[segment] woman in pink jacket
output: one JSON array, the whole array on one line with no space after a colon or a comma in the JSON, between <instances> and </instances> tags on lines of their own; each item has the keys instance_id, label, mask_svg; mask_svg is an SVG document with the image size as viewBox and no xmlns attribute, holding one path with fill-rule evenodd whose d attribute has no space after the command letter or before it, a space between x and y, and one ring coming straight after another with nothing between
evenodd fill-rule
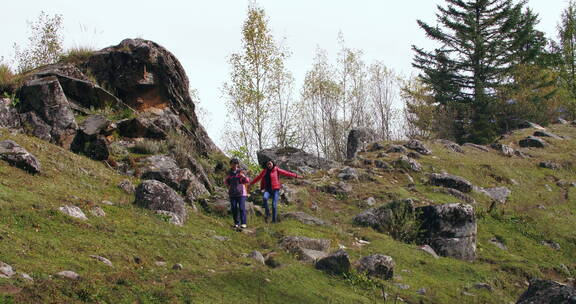
<instances>
[{"instance_id":1,"label":"woman in pink jacket","mask_svg":"<svg viewBox=\"0 0 576 304\"><path fill-rule=\"evenodd\" d=\"M273 161L268 161L266 164L266 168L262 170L258 176L250 183L250 186L260 181L260 188L263 193L263 203L265 210L265 220L267 223L270 213L268 205L268 199L272 197L272 221L273 223L277 222L277 202L279 198L279 193L282 186L280 182L280 175L288 177L297 178L301 178L303 177L294 173L281 169L275 165Z\"/></svg>"}]
</instances>

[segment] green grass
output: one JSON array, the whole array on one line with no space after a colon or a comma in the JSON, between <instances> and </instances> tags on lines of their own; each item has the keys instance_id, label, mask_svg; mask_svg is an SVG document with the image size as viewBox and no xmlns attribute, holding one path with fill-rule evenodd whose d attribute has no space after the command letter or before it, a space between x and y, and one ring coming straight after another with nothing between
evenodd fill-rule
<instances>
[{"instance_id":1,"label":"green grass","mask_svg":"<svg viewBox=\"0 0 576 304\"><path fill-rule=\"evenodd\" d=\"M94 47L86 46L76 46L69 49L60 57L60 61L62 62L74 64L79 64L84 62L96 52L96 50Z\"/></svg>"},{"instance_id":2,"label":"green grass","mask_svg":"<svg viewBox=\"0 0 576 304\"><path fill-rule=\"evenodd\" d=\"M426 172L410 174L416 185L412 189L405 174L375 169L371 180L351 181L354 192L344 197L335 197L309 186L297 185L299 202L289 206L281 205L280 211L303 211L329 221L330 226L307 226L291 219L275 225L265 224L261 218L252 216L248 223L254 234L239 233L229 229L230 219L209 214L190 212L189 219L183 227L172 226L162 218L133 204L134 197L121 191L116 185L126 177L111 171L107 166L33 138L0 130L0 139L13 139L37 156L42 164L43 173L33 176L0 161L0 260L33 277L36 282L0 279L0 303L253 303L382 303L382 292L386 293L390 303L396 295L409 303L513 303L526 288L525 281L534 276L562 281L576 274L575 189L562 189L555 185L557 179L576 180L572 167L556 171L537 168L542 159L569 162L576 147L575 140L556 141L546 149L529 149L534 158L523 159L500 156L495 152L482 152L466 148L466 154L447 152L441 145L430 144L434 153L419 160ZM479 187L506 186L513 191L508 202L489 213L490 200L481 194L471 194L477 202L475 207L478 220L478 258L474 263L447 258L434 259L413 245L399 242L370 228L356 227L351 224L352 217L362 211L361 202L372 195L380 206L393 199L413 197L428 203L458 202L457 198L434 191L434 187L425 184L426 174L443 170L468 179ZM354 272L346 276L330 276L314 269L313 265L302 263L278 247L279 240L288 234L330 239L333 251L344 245L353 263L364 255L379 253L392 256L396 263L395 278L390 281L371 279ZM282 264L277 269L259 265L242 255L255 250L276 253L275 259ZM61 214L56 208L70 204L79 206L88 214L89 221L75 220ZM50 276L62 270L73 270L83 278L75 283ZM307 177L311 182L320 185L337 180L334 176L321 172ZM576 136L576 130L569 126L554 126L552 131L561 135ZM102 218L90 216L88 209L99 204L108 215ZM512 145L531 132L525 129L503 141ZM106 257L115 264L109 267L88 256L94 254ZM476 290L472 287L477 282L489 283L495 291ZM509 248L505 252L489 242L493 238L499 238ZM555 250L540 244L545 239L561 244L561 250ZM171 270L174 263L183 263L184 270ZM357 246L356 239L368 240L370 244ZM103 199L115 202L114 206L100 205ZM167 261L167 267L155 266L154 261ZM560 264L566 265L571 273L566 275L560 268ZM410 285L409 290L401 290L395 283ZM416 294L418 288L426 288L426 295ZM220 241L213 236L227 236L230 240ZM364 153L363 157L374 158L376 153ZM311 209L312 205L318 205L318 212Z\"/></svg>"}]
</instances>

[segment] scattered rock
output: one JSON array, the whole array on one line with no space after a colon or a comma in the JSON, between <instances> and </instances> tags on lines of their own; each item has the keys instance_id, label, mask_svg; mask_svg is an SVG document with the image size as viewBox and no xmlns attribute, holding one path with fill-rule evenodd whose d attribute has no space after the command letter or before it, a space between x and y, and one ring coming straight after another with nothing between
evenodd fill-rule
<instances>
[{"instance_id":1,"label":"scattered rock","mask_svg":"<svg viewBox=\"0 0 576 304\"><path fill-rule=\"evenodd\" d=\"M99 261L107 265L108 266L113 267L113 266L112 262L108 259L100 256L94 255L90 255L90 257Z\"/></svg>"},{"instance_id":2,"label":"scattered rock","mask_svg":"<svg viewBox=\"0 0 576 304\"><path fill-rule=\"evenodd\" d=\"M576 288L572 287L548 280L534 279L530 281L529 288L521 295L516 304L569 304L576 303Z\"/></svg>"},{"instance_id":3,"label":"scattered rock","mask_svg":"<svg viewBox=\"0 0 576 304\"><path fill-rule=\"evenodd\" d=\"M410 286L406 284L398 283L393 284L400 289L402 290L406 290L410 289Z\"/></svg>"},{"instance_id":4,"label":"scattered rock","mask_svg":"<svg viewBox=\"0 0 576 304\"><path fill-rule=\"evenodd\" d=\"M455 189L464 193L468 193L473 190L473 186L470 182L465 179L461 177L445 173L439 174L432 173L430 174L428 183L432 185Z\"/></svg>"},{"instance_id":5,"label":"scattered rock","mask_svg":"<svg viewBox=\"0 0 576 304\"><path fill-rule=\"evenodd\" d=\"M509 157L511 157L515 155L514 153L515 151L510 146L499 143L494 143L489 146L503 155Z\"/></svg>"},{"instance_id":6,"label":"scattered rock","mask_svg":"<svg viewBox=\"0 0 576 304\"><path fill-rule=\"evenodd\" d=\"M386 152L387 153L406 153L407 151L407 150L404 146L400 145L391 145Z\"/></svg>"},{"instance_id":7,"label":"scattered rock","mask_svg":"<svg viewBox=\"0 0 576 304\"><path fill-rule=\"evenodd\" d=\"M490 284L486 283L482 283L478 282L478 283L473 284L473 288L478 289L483 289L487 290L491 292L493 291L493 287Z\"/></svg>"},{"instance_id":8,"label":"scattered rock","mask_svg":"<svg viewBox=\"0 0 576 304\"><path fill-rule=\"evenodd\" d=\"M357 180L358 178L358 173L356 169L351 167L346 167L342 169L338 175L338 178L345 180Z\"/></svg>"},{"instance_id":9,"label":"scattered rock","mask_svg":"<svg viewBox=\"0 0 576 304\"><path fill-rule=\"evenodd\" d=\"M506 187L496 187L492 188L479 188L479 192L483 193L489 197L493 200L500 203L505 203L510 195L511 195L512 191Z\"/></svg>"},{"instance_id":10,"label":"scattered rock","mask_svg":"<svg viewBox=\"0 0 576 304\"><path fill-rule=\"evenodd\" d=\"M426 295L427 291L426 288L421 288L417 290L416 293L420 295Z\"/></svg>"},{"instance_id":11,"label":"scattered rock","mask_svg":"<svg viewBox=\"0 0 576 304\"><path fill-rule=\"evenodd\" d=\"M347 159L351 159L355 158L358 152L364 149L367 143L374 141L375 135L373 131L367 128L359 128L357 129L353 129L349 131L347 142Z\"/></svg>"},{"instance_id":12,"label":"scattered rock","mask_svg":"<svg viewBox=\"0 0 576 304\"><path fill-rule=\"evenodd\" d=\"M16 273L11 266L3 262L0 262L0 278L5 278L7 279L13 277Z\"/></svg>"},{"instance_id":13,"label":"scattered rock","mask_svg":"<svg viewBox=\"0 0 576 304\"><path fill-rule=\"evenodd\" d=\"M377 254L375 255L365 256L358 261L358 271L367 273L369 276L373 276L385 280L390 280L393 276L395 263L391 257L385 255Z\"/></svg>"},{"instance_id":14,"label":"scattered rock","mask_svg":"<svg viewBox=\"0 0 576 304\"><path fill-rule=\"evenodd\" d=\"M83 220L88 220L88 219L84 213L79 207L70 205L66 205L66 206L59 207L59 210L63 213L69 216Z\"/></svg>"},{"instance_id":15,"label":"scattered rock","mask_svg":"<svg viewBox=\"0 0 576 304\"><path fill-rule=\"evenodd\" d=\"M519 141L520 148L521 147L530 147L543 148L547 146L547 143L541 139L537 137L530 136L526 138Z\"/></svg>"},{"instance_id":16,"label":"scattered rock","mask_svg":"<svg viewBox=\"0 0 576 304\"><path fill-rule=\"evenodd\" d=\"M401 156L401 157L397 159L394 163L394 167L401 168L411 170L415 172L419 172L422 171L422 167L419 162L406 156Z\"/></svg>"},{"instance_id":17,"label":"scattered rock","mask_svg":"<svg viewBox=\"0 0 576 304\"><path fill-rule=\"evenodd\" d=\"M409 143L404 144L405 147L409 149L411 149L421 154L426 155L431 155L432 153L432 151L425 145L420 141L415 139L413 139L408 142Z\"/></svg>"},{"instance_id":18,"label":"scattered rock","mask_svg":"<svg viewBox=\"0 0 576 304\"><path fill-rule=\"evenodd\" d=\"M418 248L423 251L427 253L433 257L433 258L438 259L439 257L433 248L428 245L422 245L424 246L419 246Z\"/></svg>"},{"instance_id":19,"label":"scattered rock","mask_svg":"<svg viewBox=\"0 0 576 304\"><path fill-rule=\"evenodd\" d=\"M323 187L321 189L325 192L336 195L341 195L350 193L352 190L352 186L347 183L343 181L339 181L336 185L330 184Z\"/></svg>"},{"instance_id":20,"label":"scattered rock","mask_svg":"<svg viewBox=\"0 0 576 304\"><path fill-rule=\"evenodd\" d=\"M378 159L374 161L374 164L376 168L386 169L390 169L393 167L385 161L379 160Z\"/></svg>"},{"instance_id":21,"label":"scattered rock","mask_svg":"<svg viewBox=\"0 0 576 304\"><path fill-rule=\"evenodd\" d=\"M282 202L287 205L291 205L296 203L297 199L296 199L298 191L294 186L286 184L285 183L282 187L280 196L281 202Z\"/></svg>"},{"instance_id":22,"label":"scattered rock","mask_svg":"<svg viewBox=\"0 0 576 304\"><path fill-rule=\"evenodd\" d=\"M4 140L0 142L0 159L1 159L7 162L11 165L24 170L30 173L35 174L40 173L41 169L41 165L37 158L19 145L15 142L11 140Z\"/></svg>"},{"instance_id":23,"label":"scattered rock","mask_svg":"<svg viewBox=\"0 0 576 304\"><path fill-rule=\"evenodd\" d=\"M318 260L315 265L315 268L326 272L332 274L339 274L348 273L350 270L350 263L348 254L343 250L341 249L325 257Z\"/></svg>"},{"instance_id":24,"label":"scattered rock","mask_svg":"<svg viewBox=\"0 0 576 304\"><path fill-rule=\"evenodd\" d=\"M258 251L252 251L247 257L254 260L260 264L264 265L265 263L265 259L263 255Z\"/></svg>"},{"instance_id":25,"label":"scattered rock","mask_svg":"<svg viewBox=\"0 0 576 304\"><path fill-rule=\"evenodd\" d=\"M540 242L540 244L551 248L555 250L560 250L561 248L561 246L556 242L549 240L544 240Z\"/></svg>"},{"instance_id":26,"label":"scattered rock","mask_svg":"<svg viewBox=\"0 0 576 304\"><path fill-rule=\"evenodd\" d=\"M505 244L496 238L492 238L488 241L491 243L502 250L508 250L508 249Z\"/></svg>"},{"instance_id":27,"label":"scattered rock","mask_svg":"<svg viewBox=\"0 0 576 304\"><path fill-rule=\"evenodd\" d=\"M101 204L111 206L115 205L114 203L110 201L105 200L101 202Z\"/></svg>"},{"instance_id":28,"label":"scattered rock","mask_svg":"<svg viewBox=\"0 0 576 304\"><path fill-rule=\"evenodd\" d=\"M20 278L26 281L30 282L34 282L34 279L29 275L25 273L20 273Z\"/></svg>"},{"instance_id":29,"label":"scattered rock","mask_svg":"<svg viewBox=\"0 0 576 304\"><path fill-rule=\"evenodd\" d=\"M365 200L366 205L372 207L376 204L376 200L372 197L370 197Z\"/></svg>"},{"instance_id":30,"label":"scattered rock","mask_svg":"<svg viewBox=\"0 0 576 304\"><path fill-rule=\"evenodd\" d=\"M551 186L547 184L544 185L544 186L548 192L552 192L553 190Z\"/></svg>"},{"instance_id":31,"label":"scattered rock","mask_svg":"<svg viewBox=\"0 0 576 304\"><path fill-rule=\"evenodd\" d=\"M557 185L557 186L565 188L570 187L576 187L576 182L571 182L564 180L560 180L556 183Z\"/></svg>"},{"instance_id":32,"label":"scattered rock","mask_svg":"<svg viewBox=\"0 0 576 304\"><path fill-rule=\"evenodd\" d=\"M320 219L303 212L285 212L287 213L282 213L280 217L282 220L287 219L294 219L301 222L301 223L309 225L319 225L321 226L326 225L326 222Z\"/></svg>"},{"instance_id":33,"label":"scattered rock","mask_svg":"<svg viewBox=\"0 0 576 304\"><path fill-rule=\"evenodd\" d=\"M558 118L556 121L557 124L561 124L565 125L570 123L566 120L561 118Z\"/></svg>"},{"instance_id":34,"label":"scattered rock","mask_svg":"<svg viewBox=\"0 0 576 304\"><path fill-rule=\"evenodd\" d=\"M422 155L417 152L412 151L412 152L407 153L407 157L414 159L420 159Z\"/></svg>"},{"instance_id":35,"label":"scattered rock","mask_svg":"<svg viewBox=\"0 0 576 304\"><path fill-rule=\"evenodd\" d=\"M181 263L177 263L173 265L172 268L174 270L182 270L184 268L182 264Z\"/></svg>"},{"instance_id":36,"label":"scattered rock","mask_svg":"<svg viewBox=\"0 0 576 304\"><path fill-rule=\"evenodd\" d=\"M420 218L421 222L422 235L420 237L420 241L425 244L429 244L439 255L470 261L474 260L476 256L476 243L477 225L474 210L471 205L463 204L445 204L441 205L433 205L415 208Z\"/></svg>"},{"instance_id":37,"label":"scattered rock","mask_svg":"<svg viewBox=\"0 0 576 304\"><path fill-rule=\"evenodd\" d=\"M163 261L156 261L155 260L154 265L160 267L165 267L167 266L167 262Z\"/></svg>"},{"instance_id":38,"label":"scattered rock","mask_svg":"<svg viewBox=\"0 0 576 304\"><path fill-rule=\"evenodd\" d=\"M60 278L72 280L76 280L80 279L80 275L72 271L62 271L55 274L55 276Z\"/></svg>"},{"instance_id":39,"label":"scattered rock","mask_svg":"<svg viewBox=\"0 0 576 304\"><path fill-rule=\"evenodd\" d=\"M534 132L533 136L538 137L545 137L557 139L563 139L563 138L553 133L547 131L541 130Z\"/></svg>"},{"instance_id":40,"label":"scattered rock","mask_svg":"<svg viewBox=\"0 0 576 304\"><path fill-rule=\"evenodd\" d=\"M214 236L213 237L213 238L219 241L223 241L222 242L230 240L230 238L228 237L216 235Z\"/></svg>"},{"instance_id":41,"label":"scattered rock","mask_svg":"<svg viewBox=\"0 0 576 304\"><path fill-rule=\"evenodd\" d=\"M302 248L320 251L327 251L330 246L330 240L324 239L315 239L306 237L298 236L288 236L281 239L280 246L284 249L292 253L297 253L301 247Z\"/></svg>"},{"instance_id":42,"label":"scattered rock","mask_svg":"<svg viewBox=\"0 0 576 304\"><path fill-rule=\"evenodd\" d=\"M127 193L130 194L134 194L135 192L135 187L132 183L131 181L126 179L126 180L121 181L118 185L119 188L123 190Z\"/></svg>"},{"instance_id":43,"label":"scattered rock","mask_svg":"<svg viewBox=\"0 0 576 304\"><path fill-rule=\"evenodd\" d=\"M549 161L544 161L539 163L539 167L554 170L558 170L562 169L562 165L559 164L555 162Z\"/></svg>"},{"instance_id":44,"label":"scattered rock","mask_svg":"<svg viewBox=\"0 0 576 304\"><path fill-rule=\"evenodd\" d=\"M485 146L472 143L464 143L463 146L466 147L474 148L474 149L486 152L489 152L490 150L489 148Z\"/></svg>"},{"instance_id":45,"label":"scattered rock","mask_svg":"<svg viewBox=\"0 0 576 304\"><path fill-rule=\"evenodd\" d=\"M383 150L385 149L385 146L384 146L378 142L374 142L376 143L372 143L368 149L368 151L373 152Z\"/></svg>"},{"instance_id":46,"label":"scattered rock","mask_svg":"<svg viewBox=\"0 0 576 304\"><path fill-rule=\"evenodd\" d=\"M99 206L95 206L91 208L90 211L91 214L96 217L102 217L106 216L106 214L103 209Z\"/></svg>"},{"instance_id":47,"label":"scattered rock","mask_svg":"<svg viewBox=\"0 0 576 304\"><path fill-rule=\"evenodd\" d=\"M179 226L183 226L184 224L184 222L179 215L175 213L170 211L160 210L155 210L155 212L156 214L168 217L168 222L175 225Z\"/></svg>"},{"instance_id":48,"label":"scattered rock","mask_svg":"<svg viewBox=\"0 0 576 304\"><path fill-rule=\"evenodd\" d=\"M136 189L136 195L135 204L148 209L156 211L159 210L171 212L178 216L179 222L184 223L187 216L187 212L184 201L181 196L168 186L161 182L153 180L145 180Z\"/></svg>"},{"instance_id":49,"label":"scattered rock","mask_svg":"<svg viewBox=\"0 0 576 304\"><path fill-rule=\"evenodd\" d=\"M463 154L465 153L464 149L458 144L448 140L444 139L440 139L436 141L444 145L445 148L449 151L450 151Z\"/></svg>"}]
</instances>

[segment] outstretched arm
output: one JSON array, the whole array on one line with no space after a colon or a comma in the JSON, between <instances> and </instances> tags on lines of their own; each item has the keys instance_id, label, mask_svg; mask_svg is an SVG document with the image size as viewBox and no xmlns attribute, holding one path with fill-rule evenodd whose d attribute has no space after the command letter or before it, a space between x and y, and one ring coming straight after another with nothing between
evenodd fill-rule
<instances>
[{"instance_id":1,"label":"outstretched arm","mask_svg":"<svg viewBox=\"0 0 576 304\"><path fill-rule=\"evenodd\" d=\"M262 170L258 176L253 180L251 181L253 182L250 182L249 186L251 186L256 183L262 179L265 173L265 169L263 170Z\"/></svg>"},{"instance_id":2,"label":"outstretched arm","mask_svg":"<svg viewBox=\"0 0 576 304\"><path fill-rule=\"evenodd\" d=\"M285 170L278 168L278 172L279 174L287 177L298 178L299 176L295 173Z\"/></svg>"}]
</instances>

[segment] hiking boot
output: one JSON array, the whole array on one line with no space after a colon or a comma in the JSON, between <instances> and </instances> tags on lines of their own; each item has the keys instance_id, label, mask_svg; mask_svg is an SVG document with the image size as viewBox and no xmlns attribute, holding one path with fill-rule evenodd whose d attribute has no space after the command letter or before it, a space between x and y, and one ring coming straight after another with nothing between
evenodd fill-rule
<instances>
[{"instance_id":1,"label":"hiking boot","mask_svg":"<svg viewBox=\"0 0 576 304\"><path fill-rule=\"evenodd\" d=\"M243 224L239 227L243 228L247 228L247 225L245 224Z\"/></svg>"},{"instance_id":2,"label":"hiking boot","mask_svg":"<svg viewBox=\"0 0 576 304\"><path fill-rule=\"evenodd\" d=\"M233 224L232 227L233 228L237 229L238 227L239 229L239 225L237 224Z\"/></svg>"}]
</instances>

